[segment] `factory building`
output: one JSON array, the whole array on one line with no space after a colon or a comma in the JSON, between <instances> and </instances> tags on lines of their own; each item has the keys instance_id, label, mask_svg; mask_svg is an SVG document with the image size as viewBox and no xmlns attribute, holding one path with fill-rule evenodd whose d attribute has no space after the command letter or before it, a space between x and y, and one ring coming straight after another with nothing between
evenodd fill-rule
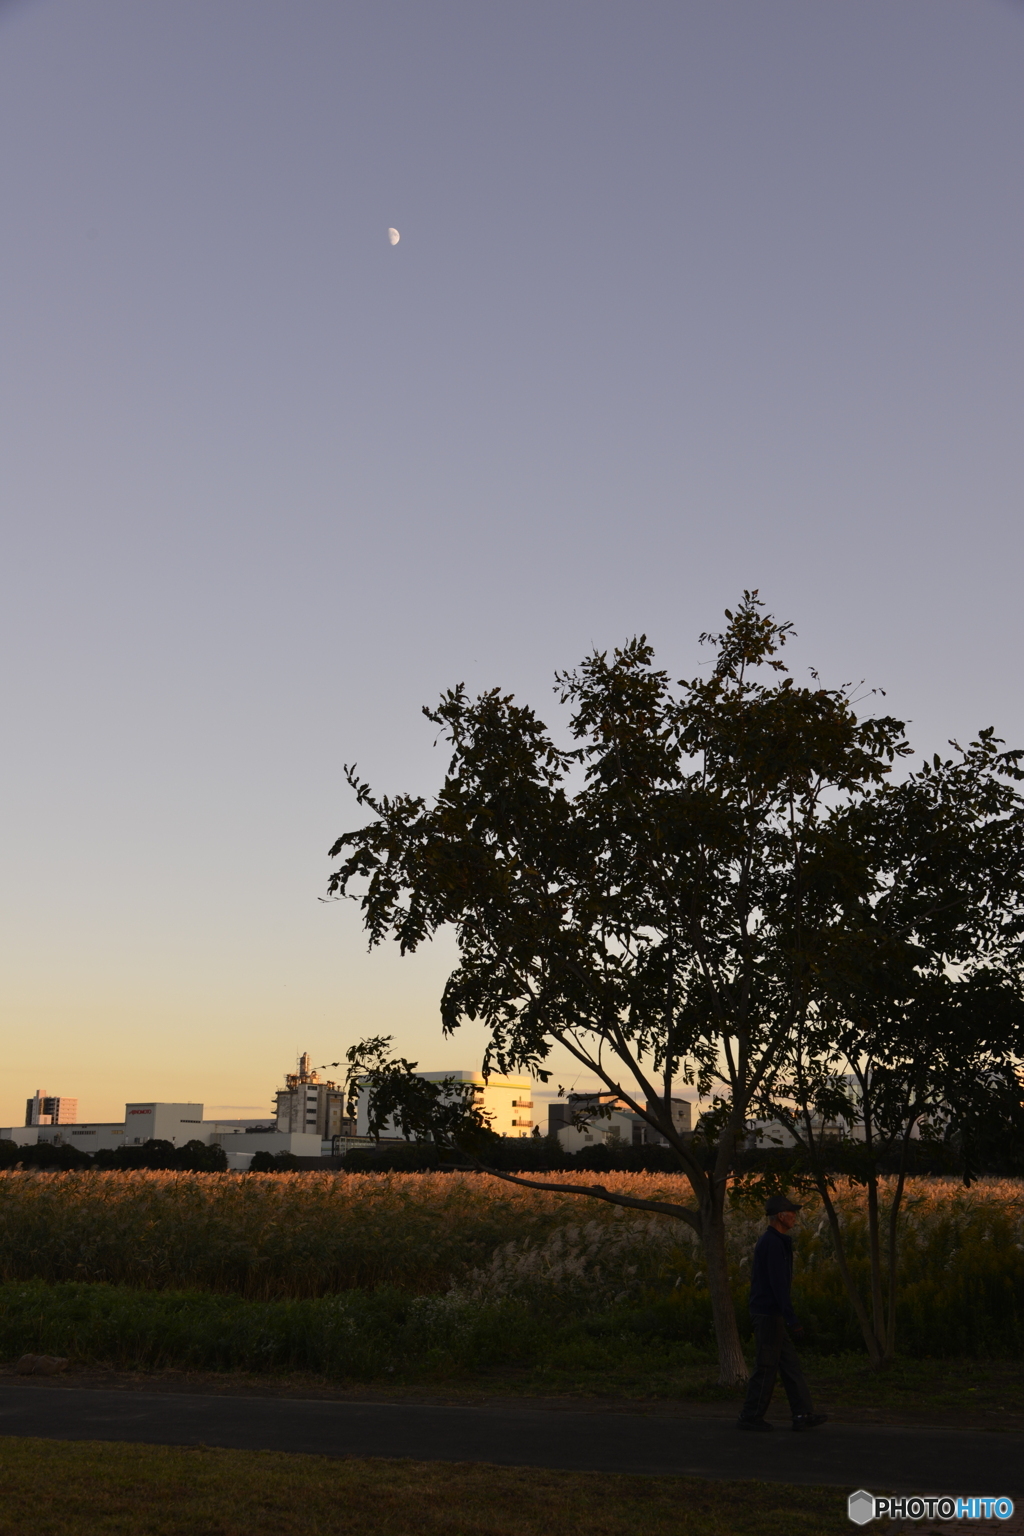
<instances>
[{"instance_id":1,"label":"factory building","mask_svg":"<svg viewBox=\"0 0 1024 1536\"><path fill-rule=\"evenodd\" d=\"M0 1128L0 1140L10 1140L24 1147L42 1142L70 1145L88 1153L144 1144L148 1140L165 1140L178 1147L194 1140L222 1145L227 1155L229 1169L246 1170L255 1151L284 1152L307 1158L320 1158L325 1148L318 1133L281 1133L265 1121L249 1122L206 1120L202 1103L173 1104L152 1102L126 1104L123 1122L41 1123L29 1126Z\"/></svg>"},{"instance_id":2,"label":"factory building","mask_svg":"<svg viewBox=\"0 0 1024 1536\"><path fill-rule=\"evenodd\" d=\"M335 1138L356 1135L356 1124L345 1114L345 1097L342 1088L333 1081L322 1079L318 1071L311 1068L309 1052L304 1052L299 1059L297 1071L286 1075L284 1088L276 1091L276 1127L279 1133L317 1134L325 1141L334 1142Z\"/></svg>"}]
</instances>

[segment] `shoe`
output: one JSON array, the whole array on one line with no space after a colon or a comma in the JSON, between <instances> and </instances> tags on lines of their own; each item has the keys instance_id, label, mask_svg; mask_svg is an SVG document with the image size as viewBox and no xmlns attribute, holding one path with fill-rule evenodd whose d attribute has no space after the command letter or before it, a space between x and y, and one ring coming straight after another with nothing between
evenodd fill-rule
<instances>
[{"instance_id":1,"label":"shoe","mask_svg":"<svg viewBox=\"0 0 1024 1536\"><path fill-rule=\"evenodd\" d=\"M737 1427L741 1430L751 1432L773 1432L774 1426L763 1418L752 1420L746 1420L742 1419L737 1422Z\"/></svg>"},{"instance_id":2,"label":"shoe","mask_svg":"<svg viewBox=\"0 0 1024 1536\"><path fill-rule=\"evenodd\" d=\"M792 1422L792 1429L797 1432L808 1430L818 1427L827 1421L827 1415L822 1413L816 1414L795 1415Z\"/></svg>"}]
</instances>

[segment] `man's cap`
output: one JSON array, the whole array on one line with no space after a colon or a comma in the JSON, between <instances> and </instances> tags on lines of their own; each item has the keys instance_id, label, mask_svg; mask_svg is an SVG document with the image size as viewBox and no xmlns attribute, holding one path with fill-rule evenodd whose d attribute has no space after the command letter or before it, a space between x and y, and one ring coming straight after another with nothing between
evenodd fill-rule
<instances>
[{"instance_id":1,"label":"man's cap","mask_svg":"<svg viewBox=\"0 0 1024 1536\"><path fill-rule=\"evenodd\" d=\"M799 1204L792 1203L785 1195L775 1195L768 1199L765 1209L767 1216L773 1216L783 1212L799 1212L803 1207Z\"/></svg>"}]
</instances>

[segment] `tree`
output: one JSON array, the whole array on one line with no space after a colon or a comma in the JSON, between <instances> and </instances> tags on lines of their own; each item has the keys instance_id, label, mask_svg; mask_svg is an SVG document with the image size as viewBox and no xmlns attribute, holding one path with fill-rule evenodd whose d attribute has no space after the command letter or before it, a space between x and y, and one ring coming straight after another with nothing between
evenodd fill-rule
<instances>
[{"instance_id":1,"label":"tree","mask_svg":"<svg viewBox=\"0 0 1024 1536\"><path fill-rule=\"evenodd\" d=\"M92 1157L70 1144L60 1144L44 1141L24 1146L5 1140L0 1142L0 1167L20 1167L61 1172L82 1170L91 1166Z\"/></svg>"},{"instance_id":2,"label":"tree","mask_svg":"<svg viewBox=\"0 0 1024 1536\"><path fill-rule=\"evenodd\" d=\"M808 875L833 884L839 919L821 937L814 1008L794 1036L788 1068L764 1084L761 1112L788 1128L806 1160L824 1204L840 1269L873 1364L883 1364L895 1353L899 1223L912 1138L956 1137L960 1145L965 1183L973 1178L979 1146L999 1126L1010 1137L1021 1120L1021 1069L1024 1038L1024 802L1018 789L1023 752L1003 752L990 728L952 758L935 758L900 783L888 783L833 817ZM835 1159L840 1126L849 1177L867 1189L869 1297L860 1295L826 1165ZM896 1178L883 1221L881 1193L882 1170L896 1164Z\"/></svg>"},{"instance_id":3,"label":"tree","mask_svg":"<svg viewBox=\"0 0 1024 1536\"><path fill-rule=\"evenodd\" d=\"M838 804L855 804L881 782L906 747L900 721L856 716L849 690L796 685L778 655L792 629L766 614L756 592L748 592L721 635L702 637L716 656L710 676L671 685L643 636L612 654L596 653L556 681L575 746L560 747L533 711L495 690L471 701L461 684L425 713L451 745L451 762L436 801L405 795L382 799L349 768L347 780L375 820L335 841L329 892L358 900L372 947L391 937L408 953L450 924L456 932L460 958L444 989L440 1010L445 1033L478 1018L490 1031L483 1070L530 1071L546 1081L550 1053L557 1045L667 1140L690 1186L692 1204L627 1199L597 1185L565 1187L575 1194L664 1213L687 1222L703 1244L723 1381L741 1380L746 1373L728 1278L724 1232L726 1187L752 1104L789 1054L813 1003L813 955L823 923L821 891L807 885L805 859ZM671 1100L679 1079L716 1098L692 1142L672 1123Z\"/></svg>"},{"instance_id":4,"label":"tree","mask_svg":"<svg viewBox=\"0 0 1024 1536\"><path fill-rule=\"evenodd\" d=\"M249 1173L277 1173L297 1171L303 1166L299 1157L288 1152L272 1153L266 1150L258 1150L252 1156L248 1169Z\"/></svg>"},{"instance_id":5,"label":"tree","mask_svg":"<svg viewBox=\"0 0 1024 1536\"><path fill-rule=\"evenodd\" d=\"M95 1155L95 1167L109 1170L142 1170L159 1171L168 1170L198 1172L221 1172L227 1169L227 1157L222 1147L217 1143L208 1144L194 1138L177 1148L170 1140L152 1138L137 1146L123 1145L113 1149L100 1149Z\"/></svg>"}]
</instances>

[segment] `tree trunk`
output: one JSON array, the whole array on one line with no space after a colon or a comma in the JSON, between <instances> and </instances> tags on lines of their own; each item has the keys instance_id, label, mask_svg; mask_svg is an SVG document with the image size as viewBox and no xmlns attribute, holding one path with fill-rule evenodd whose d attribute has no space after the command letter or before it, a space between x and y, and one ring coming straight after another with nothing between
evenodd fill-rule
<instances>
[{"instance_id":1,"label":"tree trunk","mask_svg":"<svg viewBox=\"0 0 1024 1536\"><path fill-rule=\"evenodd\" d=\"M898 1230L899 1214L904 1190L911 1132L914 1121L906 1129L901 1150L901 1157L896 1187L894 1191L889 1216L887 1266L887 1304L888 1310L885 1340L885 1360L891 1360L895 1353L898 1240Z\"/></svg>"},{"instance_id":2,"label":"tree trunk","mask_svg":"<svg viewBox=\"0 0 1024 1536\"><path fill-rule=\"evenodd\" d=\"M750 1373L742 1350L728 1269L725 1240L724 1210L719 1203L717 1210L714 1205L702 1209L702 1241L719 1358L719 1382L728 1385L744 1383Z\"/></svg>"},{"instance_id":3,"label":"tree trunk","mask_svg":"<svg viewBox=\"0 0 1024 1536\"><path fill-rule=\"evenodd\" d=\"M876 1368L881 1365L883 1356L883 1344L872 1328L847 1259L840 1220L823 1175L816 1179L818 1190L822 1197L833 1240L834 1251L842 1279L862 1333L871 1365Z\"/></svg>"},{"instance_id":4,"label":"tree trunk","mask_svg":"<svg viewBox=\"0 0 1024 1536\"><path fill-rule=\"evenodd\" d=\"M885 1340L885 1321L883 1301L881 1253L877 1177L872 1169L868 1176L867 1187L867 1200L871 1298L873 1327L876 1339Z\"/></svg>"},{"instance_id":5,"label":"tree trunk","mask_svg":"<svg viewBox=\"0 0 1024 1536\"><path fill-rule=\"evenodd\" d=\"M810 1155L815 1183L823 1203L833 1242L833 1249L845 1288L861 1330L871 1365L876 1368L882 1364L884 1350L882 1337L872 1326L849 1264L839 1215L831 1196L828 1178L821 1157L821 1149L809 1125L808 1127L807 1149Z\"/></svg>"}]
</instances>

